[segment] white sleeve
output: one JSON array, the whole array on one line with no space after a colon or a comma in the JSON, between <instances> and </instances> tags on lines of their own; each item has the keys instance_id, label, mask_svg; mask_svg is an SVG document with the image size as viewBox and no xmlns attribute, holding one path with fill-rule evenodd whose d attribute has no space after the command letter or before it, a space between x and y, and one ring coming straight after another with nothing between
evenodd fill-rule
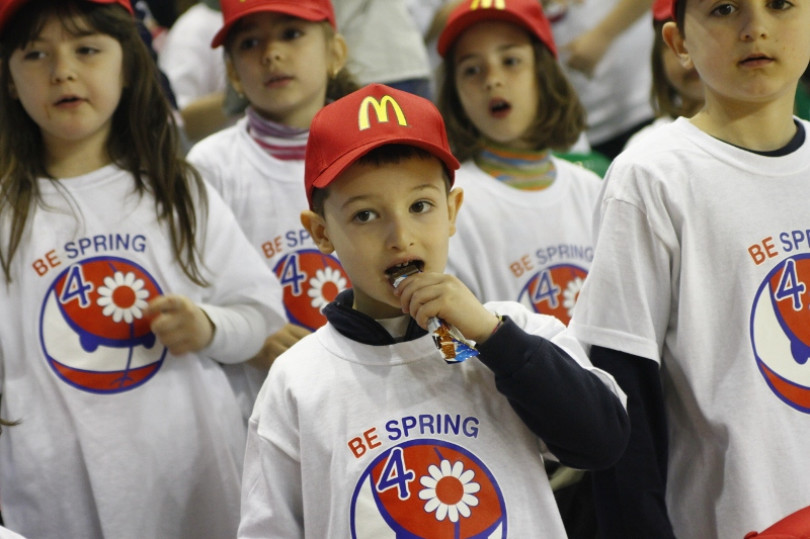
<instances>
[{"instance_id":1,"label":"white sleeve","mask_svg":"<svg viewBox=\"0 0 810 539\"><path fill-rule=\"evenodd\" d=\"M286 324L282 289L278 280L246 238L232 213L219 196L210 186L206 186L208 199L208 213L201 248L203 255L205 276L211 286L205 288L204 297L200 304L216 328L212 342L202 353L222 363L237 363L250 358L258 352L267 337L280 329Z\"/></svg>"},{"instance_id":2,"label":"white sleeve","mask_svg":"<svg viewBox=\"0 0 810 539\"><path fill-rule=\"evenodd\" d=\"M216 141L225 141L222 131L193 144L186 156L186 160L194 166L202 176L220 195L228 204L228 197L225 190L228 183L228 171L232 175L234 171L223 170L230 164L228 159L224 159L224 154L230 150L235 151L232 147L219 145ZM222 142L219 144L227 144L226 142Z\"/></svg>"},{"instance_id":3,"label":"white sleeve","mask_svg":"<svg viewBox=\"0 0 810 539\"><path fill-rule=\"evenodd\" d=\"M249 424L242 483L241 514L238 538L304 538L303 501L300 456L300 435L293 419L292 405L278 396L284 393L279 385L268 379L259 395Z\"/></svg>"},{"instance_id":4,"label":"white sleeve","mask_svg":"<svg viewBox=\"0 0 810 539\"><path fill-rule=\"evenodd\" d=\"M224 57L221 48L211 49L210 43L214 35L222 24L222 15L204 6L195 6L181 16L168 33L164 44L158 56L158 64L169 80L178 102L178 106L182 109L200 97L219 91L224 91L226 87L226 73Z\"/></svg>"},{"instance_id":5,"label":"white sleeve","mask_svg":"<svg viewBox=\"0 0 810 539\"><path fill-rule=\"evenodd\" d=\"M596 345L659 361L669 320L672 297L672 271L678 264L678 246L673 232L655 225L656 219L647 214L648 209L633 201L611 197L602 204L598 235L592 265L576 304L571 325L579 339L589 345Z\"/></svg>"}]
</instances>

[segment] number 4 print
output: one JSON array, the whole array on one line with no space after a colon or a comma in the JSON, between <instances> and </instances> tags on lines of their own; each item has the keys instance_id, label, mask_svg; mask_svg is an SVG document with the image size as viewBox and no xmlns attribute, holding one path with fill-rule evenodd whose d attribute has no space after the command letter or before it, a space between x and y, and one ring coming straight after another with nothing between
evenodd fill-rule
<instances>
[{"instance_id":1,"label":"number 4 print","mask_svg":"<svg viewBox=\"0 0 810 539\"><path fill-rule=\"evenodd\" d=\"M73 300L78 300L81 307L85 308L89 306L91 302L88 295L93 291L93 284L85 280L81 264L75 264L69 268L64 278L65 282L60 295L59 300L62 305L66 304Z\"/></svg>"},{"instance_id":2,"label":"number 4 print","mask_svg":"<svg viewBox=\"0 0 810 539\"><path fill-rule=\"evenodd\" d=\"M531 299L534 304L538 304L542 301L547 301L550 308L555 309L558 307L558 297L562 289L554 282L550 271L546 270L539 276L537 284Z\"/></svg>"},{"instance_id":3,"label":"number 4 print","mask_svg":"<svg viewBox=\"0 0 810 539\"><path fill-rule=\"evenodd\" d=\"M792 306L795 312L802 309L801 295L805 292L806 288L805 284L799 280L796 270L796 265L794 259L788 259L785 264L775 295L776 301L781 301L788 298L792 298Z\"/></svg>"},{"instance_id":4,"label":"number 4 print","mask_svg":"<svg viewBox=\"0 0 810 539\"><path fill-rule=\"evenodd\" d=\"M410 496L408 483L415 479L415 473L406 467L403 456L403 452L401 448L394 448L387 460L376 486L377 492L383 492L394 487L398 489L398 495L400 500L407 500Z\"/></svg>"},{"instance_id":5,"label":"number 4 print","mask_svg":"<svg viewBox=\"0 0 810 539\"><path fill-rule=\"evenodd\" d=\"M302 293L302 282L306 281L307 277L306 273L299 270L299 262L297 254L293 254L284 261L284 265L279 278L279 279L283 287L291 286L293 290L293 295L297 296Z\"/></svg>"}]
</instances>

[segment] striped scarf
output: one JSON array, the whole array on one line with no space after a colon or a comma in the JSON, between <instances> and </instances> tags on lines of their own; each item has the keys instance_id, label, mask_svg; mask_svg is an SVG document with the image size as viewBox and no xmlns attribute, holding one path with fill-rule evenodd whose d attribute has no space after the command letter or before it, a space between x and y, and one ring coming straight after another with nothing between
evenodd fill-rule
<instances>
[{"instance_id":1,"label":"striped scarf","mask_svg":"<svg viewBox=\"0 0 810 539\"><path fill-rule=\"evenodd\" d=\"M492 145L487 145L475 156L474 161L479 168L494 178L512 187L523 190L543 190L552 184L556 177L556 168L551 159L551 152L547 149L539 151L527 150L520 150Z\"/></svg>"},{"instance_id":2,"label":"striped scarf","mask_svg":"<svg viewBox=\"0 0 810 539\"><path fill-rule=\"evenodd\" d=\"M251 107L247 107L246 112L248 123L248 131L252 138L269 154L279 160L304 160L306 145L309 133L308 129L295 128L276 123L263 118Z\"/></svg>"}]
</instances>

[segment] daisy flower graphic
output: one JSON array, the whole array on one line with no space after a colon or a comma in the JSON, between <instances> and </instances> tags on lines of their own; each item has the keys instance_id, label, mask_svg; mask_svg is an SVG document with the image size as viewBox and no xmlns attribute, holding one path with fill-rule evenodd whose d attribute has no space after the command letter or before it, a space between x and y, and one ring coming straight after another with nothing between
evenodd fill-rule
<instances>
[{"instance_id":1,"label":"daisy flower graphic","mask_svg":"<svg viewBox=\"0 0 810 539\"><path fill-rule=\"evenodd\" d=\"M130 272L125 274L116 271L112 277L105 277L103 286L98 288L99 297L97 304L103 308L103 315L111 317L116 324L122 320L129 325L136 319L140 319L143 315L143 311L147 306L146 299L149 295L149 291L145 289L143 280L137 279L134 273Z\"/></svg>"},{"instance_id":2,"label":"daisy flower graphic","mask_svg":"<svg viewBox=\"0 0 810 539\"><path fill-rule=\"evenodd\" d=\"M570 281L563 292L563 298L564 296L563 304L567 311L568 316L571 317L573 313L573 309L584 281L581 277L576 277Z\"/></svg>"},{"instance_id":3,"label":"daisy flower graphic","mask_svg":"<svg viewBox=\"0 0 810 539\"><path fill-rule=\"evenodd\" d=\"M480 490L480 485L472 481L475 474L472 470L464 470L463 462L457 461L451 465L450 461L443 459L439 466L431 465L428 469L429 475L421 476L420 483L424 487L419 493L419 498L426 501L424 510L429 513L435 511L436 521L442 521L447 518L454 523L458 522L460 517L469 517L471 513L470 507L478 506L479 500L473 494Z\"/></svg>"},{"instance_id":4,"label":"daisy flower graphic","mask_svg":"<svg viewBox=\"0 0 810 539\"><path fill-rule=\"evenodd\" d=\"M310 287L308 294L311 299L311 304L313 308L320 310L333 300L342 291L346 288L347 283L346 279L342 276L339 270L329 267L317 270L314 277L310 279L309 283Z\"/></svg>"}]
</instances>

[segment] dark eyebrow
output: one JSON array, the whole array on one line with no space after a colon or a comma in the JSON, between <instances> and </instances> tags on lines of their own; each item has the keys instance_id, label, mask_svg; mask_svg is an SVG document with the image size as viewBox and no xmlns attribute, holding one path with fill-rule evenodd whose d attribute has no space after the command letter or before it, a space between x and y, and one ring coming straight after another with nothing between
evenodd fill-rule
<instances>
[{"instance_id":1,"label":"dark eyebrow","mask_svg":"<svg viewBox=\"0 0 810 539\"><path fill-rule=\"evenodd\" d=\"M527 44L509 43L498 47L497 52L501 53L506 52L510 49L522 47ZM464 61L469 58L476 56L475 54L468 54L456 60L456 63L460 63Z\"/></svg>"},{"instance_id":2,"label":"dark eyebrow","mask_svg":"<svg viewBox=\"0 0 810 539\"><path fill-rule=\"evenodd\" d=\"M64 28L70 36L75 39L78 38L92 37L99 36L107 36L109 35L89 28L83 29L70 29ZM30 43L46 43L48 40L42 38L40 34L30 40Z\"/></svg>"},{"instance_id":3,"label":"dark eyebrow","mask_svg":"<svg viewBox=\"0 0 810 539\"><path fill-rule=\"evenodd\" d=\"M343 205L342 203L341 209L343 209L352 204L356 202L361 201L361 202L368 198L370 198L366 195L360 195L349 198Z\"/></svg>"},{"instance_id":4,"label":"dark eyebrow","mask_svg":"<svg viewBox=\"0 0 810 539\"><path fill-rule=\"evenodd\" d=\"M440 187L432 183L426 183L415 186L412 190L412 192L417 192L427 190L434 190L438 192L443 191ZM372 198L367 195L358 195L348 199L347 201L342 204L341 209L345 208L351 204L359 201L361 202L367 199Z\"/></svg>"}]
</instances>

